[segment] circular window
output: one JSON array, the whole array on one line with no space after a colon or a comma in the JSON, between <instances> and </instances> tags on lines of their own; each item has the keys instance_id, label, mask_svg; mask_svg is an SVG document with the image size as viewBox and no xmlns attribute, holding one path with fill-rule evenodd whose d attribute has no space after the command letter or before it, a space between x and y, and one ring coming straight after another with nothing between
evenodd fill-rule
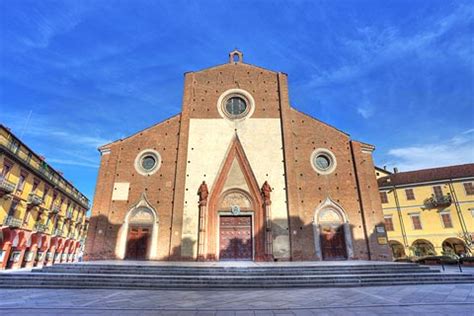
<instances>
[{"instance_id":1,"label":"circular window","mask_svg":"<svg viewBox=\"0 0 474 316\"><path fill-rule=\"evenodd\" d=\"M141 161L141 165L143 169L148 171L153 170L153 169L156 165L157 162L156 161L155 157L151 155L146 155L148 156L143 157Z\"/></svg>"},{"instance_id":2,"label":"circular window","mask_svg":"<svg viewBox=\"0 0 474 316\"><path fill-rule=\"evenodd\" d=\"M254 110L254 101L251 95L247 91L240 89L230 89L225 92L220 96L217 104L218 110L221 116L228 119L235 120L241 120L251 116Z\"/></svg>"},{"instance_id":3,"label":"circular window","mask_svg":"<svg viewBox=\"0 0 474 316\"><path fill-rule=\"evenodd\" d=\"M228 98L226 102L225 107L226 112L232 116L239 116L246 112L247 106L247 105L246 101L242 98L237 96L233 96L233 97Z\"/></svg>"},{"instance_id":4,"label":"circular window","mask_svg":"<svg viewBox=\"0 0 474 316\"><path fill-rule=\"evenodd\" d=\"M326 149L320 148L321 149L316 149L313 153L311 157L311 164L314 170L319 173L322 174L328 174L334 171L336 167L336 160L334 154L330 151Z\"/></svg>"},{"instance_id":5,"label":"circular window","mask_svg":"<svg viewBox=\"0 0 474 316\"><path fill-rule=\"evenodd\" d=\"M140 174L145 175L150 175L156 172L160 168L161 164L161 158L158 152L154 150L148 149L143 151L138 154L135 160L135 168Z\"/></svg>"},{"instance_id":6,"label":"circular window","mask_svg":"<svg viewBox=\"0 0 474 316\"><path fill-rule=\"evenodd\" d=\"M327 170L331 166L331 162L330 158L323 154L319 154L319 155L315 157L315 161L314 162L317 168L321 170Z\"/></svg>"}]
</instances>

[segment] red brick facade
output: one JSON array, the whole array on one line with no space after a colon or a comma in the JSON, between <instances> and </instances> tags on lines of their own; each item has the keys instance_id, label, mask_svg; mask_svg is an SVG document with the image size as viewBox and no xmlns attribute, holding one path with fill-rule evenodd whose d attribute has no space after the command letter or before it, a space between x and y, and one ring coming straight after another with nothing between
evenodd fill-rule
<instances>
[{"instance_id":1,"label":"red brick facade","mask_svg":"<svg viewBox=\"0 0 474 316\"><path fill-rule=\"evenodd\" d=\"M189 187L190 183L209 179L210 174L192 172L196 162L191 154L203 146L208 146L211 152L216 144L208 143L206 134L196 142L190 133L194 122L216 122L217 126L225 126L224 119L216 106L220 96L231 88L244 90L252 96L255 104L250 120L235 124L235 134L239 137L260 121L278 122L280 139L275 142L274 135L256 135L267 148L274 142L281 152L282 188L273 188L272 196L282 196L284 201L273 203L273 222L263 224L265 205L256 206L252 218L258 219L254 228L254 238L258 240L256 260L322 260L318 244L316 208L328 202L340 211L346 222L346 241L349 259L390 260L389 248L384 244L383 217L371 153L374 148L363 143L352 141L348 135L290 107L286 74L274 72L244 63L240 60L197 72L186 73L185 78L182 113L125 139L101 147L102 156L85 255L90 259L124 258L127 237L127 214L137 205L147 205L155 215L154 241L148 241L147 248L154 244L158 249L149 250L147 258L161 260L197 260L197 231L206 230L208 240L215 240L218 229L215 218L207 221L204 229L195 216L209 210L198 210L197 186ZM242 161L238 164L244 175L240 184L249 188L248 197L261 204L263 199L255 197L255 187L260 188L275 169L265 169L266 161L260 161L259 171L255 172L255 158L246 166ZM337 160L336 169L328 175L318 174L311 164L311 155L317 148L324 148L332 152ZM145 149L158 151L161 158L161 166L154 174L141 175L135 168L136 157ZM222 190L223 182L222 171L228 173L232 162L227 154L214 166L203 166L215 170L215 180L209 183L210 196L216 196L216 190ZM264 240L277 247L280 242L281 255L263 255ZM242 156L256 150L246 135L242 141ZM115 186L124 182L128 192L120 192L120 198L113 199L114 190L125 190ZM231 150L230 135L223 150ZM210 200L209 212L217 207ZM209 163L214 159L211 153ZM187 200L195 195L195 200Z\"/></svg>"}]
</instances>

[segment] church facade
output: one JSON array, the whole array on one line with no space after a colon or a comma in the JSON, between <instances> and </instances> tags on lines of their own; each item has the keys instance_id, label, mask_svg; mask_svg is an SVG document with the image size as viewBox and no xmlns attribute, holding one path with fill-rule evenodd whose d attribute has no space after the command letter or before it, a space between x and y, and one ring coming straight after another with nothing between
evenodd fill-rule
<instances>
[{"instance_id":1,"label":"church facade","mask_svg":"<svg viewBox=\"0 0 474 316\"><path fill-rule=\"evenodd\" d=\"M182 113L128 137L100 147L101 160L86 247L86 259L181 260L243 260L266 261L312 260L347 260L356 259L391 260L372 157L373 146L350 139L349 135L291 107L288 95L287 75L244 63L242 52L232 51L228 63L203 70L185 73Z\"/></svg>"}]
</instances>

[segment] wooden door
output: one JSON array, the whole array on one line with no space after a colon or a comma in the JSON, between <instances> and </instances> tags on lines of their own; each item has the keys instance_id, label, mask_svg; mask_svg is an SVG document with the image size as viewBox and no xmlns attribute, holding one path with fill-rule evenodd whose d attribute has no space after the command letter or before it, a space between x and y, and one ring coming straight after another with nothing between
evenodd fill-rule
<instances>
[{"instance_id":1,"label":"wooden door","mask_svg":"<svg viewBox=\"0 0 474 316\"><path fill-rule=\"evenodd\" d=\"M344 230L342 225L321 225L321 243L323 260L338 260L347 259L347 254L346 250Z\"/></svg>"},{"instance_id":2,"label":"wooden door","mask_svg":"<svg viewBox=\"0 0 474 316\"><path fill-rule=\"evenodd\" d=\"M150 232L150 228L132 227L129 231L127 242L127 246L126 257L127 259L140 260L145 260L146 258Z\"/></svg>"},{"instance_id":3,"label":"wooden door","mask_svg":"<svg viewBox=\"0 0 474 316\"><path fill-rule=\"evenodd\" d=\"M252 232L252 220L251 216L220 216L220 260L252 260L253 247Z\"/></svg>"}]
</instances>

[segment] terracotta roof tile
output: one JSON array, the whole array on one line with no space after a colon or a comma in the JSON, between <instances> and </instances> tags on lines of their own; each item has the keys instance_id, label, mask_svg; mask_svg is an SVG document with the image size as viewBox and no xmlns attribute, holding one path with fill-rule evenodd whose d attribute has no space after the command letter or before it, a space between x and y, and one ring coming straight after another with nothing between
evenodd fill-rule
<instances>
[{"instance_id":1,"label":"terracotta roof tile","mask_svg":"<svg viewBox=\"0 0 474 316\"><path fill-rule=\"evenodd\" d=\"M458 165L453 166L427 169L405 172L394 173L389 176L383 177L378 179L378 183L379 187L385 187L395 185L416 184L417 183L444 180L449 179L463 178L470 177L474 177L474 163L470 164Z\"/></svg>"}]
</instances>

